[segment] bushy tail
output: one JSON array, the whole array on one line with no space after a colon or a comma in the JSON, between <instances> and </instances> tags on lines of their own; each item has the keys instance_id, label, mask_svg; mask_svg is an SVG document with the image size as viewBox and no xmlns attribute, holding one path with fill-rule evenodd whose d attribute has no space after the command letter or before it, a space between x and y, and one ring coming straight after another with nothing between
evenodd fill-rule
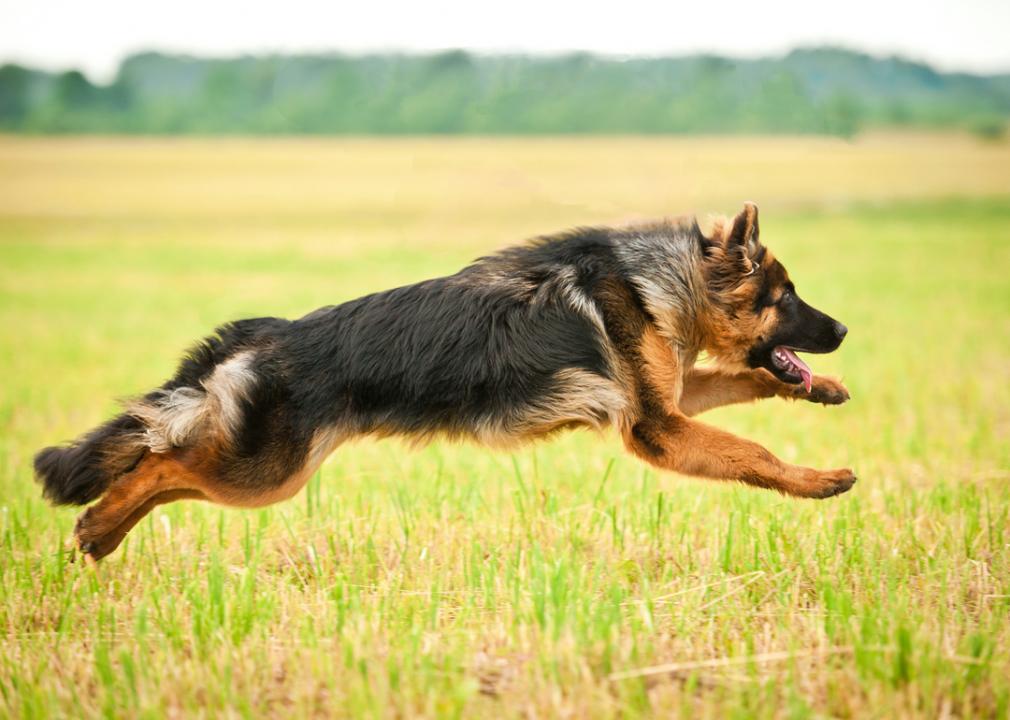
<instances>
[{"instance_id":1,"label":"bushy tail","mask_svg":"<svg viewBox=\"0 0 1010 720\"><path fill-rule=\"evenodd\" d=\"M100 497L115 479L133 469L147 452L162 453L190 445L200 437L232 438L242 424L251 396L260 380L257 368L258 345L268 345L290 325L290 321L271 318L255 318L218 327L215 335L198 344L182 362L173 379L127 406L127 411L67 445L45 448L35 456L34 465L37 478L44 488L44 496L55 504L86 504Z\"/></svg>"},{"instance_id":2,"label":"bushy tail","mask_svg":"<svg viewBox=\"0 0 1010 720\"><path fill-rule=\"evenodd\" d=\"M38 452L33 460L37 480L44 486L43 495L55 504L64 505L70 504L84 505L100 497L114 479L132 469L139 462L147 448L143 438L144 427L138 418L123 413L67 445L46 448Z\"/></svg>"}]
</instances>

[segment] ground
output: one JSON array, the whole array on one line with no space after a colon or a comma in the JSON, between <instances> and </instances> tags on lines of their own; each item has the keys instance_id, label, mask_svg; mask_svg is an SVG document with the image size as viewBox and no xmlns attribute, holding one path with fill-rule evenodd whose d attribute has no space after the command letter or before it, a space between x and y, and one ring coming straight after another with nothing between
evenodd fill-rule
<instances>
[{"instance_id":1,"label":"ground","mask_svg":"<svg viewBox=\"0 0 1010 720\"><path fill-rule=\"evenodd\" d=\"M953 136L870 135L850 142L822 139L597 139L185 140L0 138L0 696L0 716L138 716L717 717L1007 717L1010 696L1010 145ZM341 447L297 499L261 511L228 510L193 502L158 509L95 572L64 553L78 509L47 507L30 472L34 450L76 435L116 411L116 400L147 390L168 377L181 350L224 320L270 314L290 317L375 290L453 271L477 255L536 234L575 225L690 212L735 213L746 199L761 204L762 238L787 265L803 297L847 323L850 337L833 356L812 358L815 371L843 376L853 400L833 409L777 400L713 412L705 419L763 443L786 459L820 467L853 466L860 480L848 495L820 502L658 472L625 455L616 436L576 432L511 453L438 443L418 450L393 439Z\"/></svg>"}]
</instances>

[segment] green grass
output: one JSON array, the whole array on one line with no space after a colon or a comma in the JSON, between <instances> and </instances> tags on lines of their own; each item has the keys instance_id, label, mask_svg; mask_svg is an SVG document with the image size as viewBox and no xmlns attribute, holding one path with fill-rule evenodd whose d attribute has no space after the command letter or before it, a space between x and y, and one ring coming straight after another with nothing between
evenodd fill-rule
<instances>
[{"instance_id":1,"label":"green grass","mask_svg":"<svg viewBox=\"0 0 1010 720\"><path fill-rule=\"evenodd\" d=\"M1010 710L1010 153L1006 145L974 146L961 139L931 139L845 145L809 140L702 141L705 153L687 140L284 142L0 140L0 716L190 716L667 717L1006 717ZM849 494L820 503L660 473L625 455L616 436L577 432L509 454L439 442L417 451L398 441L360 441L340 448L298 498L254 512L182 502L156 510L96 572L69 562L65 550L77 510L47 507L31 477L31 453L44 445L76 435L115 410L115 399L151 388L170 373L181 349L225 319L262 314L293 315L392 285L447 272L495 246L571 224L677 211L675 191L705 209L732 213L747 196L762 202L762 238L784 261L805 298L847 322L851 334L837 354L816 358L815 371L843 375L854 399L838 409L775 401L714 411L705 420L755 439L788 460L821 467L853 466L861 480ZM710 165L742 158L740 174L719 185ZM672 671L635 672L671 662ZM695 189L683 173L708 179Z\"/></svg>"}]
</instances>

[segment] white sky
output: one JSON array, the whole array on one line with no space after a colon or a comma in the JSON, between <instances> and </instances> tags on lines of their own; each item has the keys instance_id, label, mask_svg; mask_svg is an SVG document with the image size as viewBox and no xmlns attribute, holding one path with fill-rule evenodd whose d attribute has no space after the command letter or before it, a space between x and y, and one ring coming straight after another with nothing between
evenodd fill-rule
<instances>
[{"instance_id":1,"label":"white sky","mask_svg":"<svg viewBox=\"0 0 1010 720\"><path fill-rule=\"evenodd\" d=\"M887 0L764 0L732 3L712 0L619 0L615 2L551 2L547 0L508 0L491 3L480 0L272 0L177 0L155 3L144 0L0 0L0 61L14 61L52 69L81 68L94 79L109 80L123 55L146 49L209 55L266 52L469 49L481 52L507 51L554 52L579 49L619 55L683 54L701 51L740 56L778 53L799 45L832 43L880 54L900 54L948 69L988 72L1010 71L1010 0L931 0L891 2Z\"/></svg>"}]
</instances>

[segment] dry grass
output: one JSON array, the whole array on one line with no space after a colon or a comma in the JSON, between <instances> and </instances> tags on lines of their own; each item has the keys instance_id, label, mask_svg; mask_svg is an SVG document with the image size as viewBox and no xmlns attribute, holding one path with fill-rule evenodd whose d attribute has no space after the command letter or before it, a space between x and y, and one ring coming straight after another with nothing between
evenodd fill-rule
<instances>
[{"instance_id":1,"label":"dry grass","mask_svg":"<svg viewBox=\"0 0 1010 720\"><path fill-rule=\"evenodd\" d=\"M822 139L254 140L0 139L0 624L0 714L11 716L443 716L1006 717L1010 703L1010 278L1010 146L948 136L876 137L850 144ZM761 203L763 238L784 260L805 297L842 318L852 330L839 354L818 360L817 370L843 374L854 396L849 406L829 409L775 402L714 412L709 420L759 440L785 457L820 466L853 465L862 479L849 495L819 503L655 473L623 454L616 438L577 433L509 455L444 444L413 451L393 440L342 447L298 499L264 510L242 512L185 502L155 512L96 573L67 562L60 549L72 529L74 510L47 508L30 476L32 451L80 432L115 409L113 399L150 388L169 374L180 349L224 319L263 314L294 315L368 291L443 273L496 246L564 226L683 211L734 211L745 198Z\"/></svg>"}]
</instances>

